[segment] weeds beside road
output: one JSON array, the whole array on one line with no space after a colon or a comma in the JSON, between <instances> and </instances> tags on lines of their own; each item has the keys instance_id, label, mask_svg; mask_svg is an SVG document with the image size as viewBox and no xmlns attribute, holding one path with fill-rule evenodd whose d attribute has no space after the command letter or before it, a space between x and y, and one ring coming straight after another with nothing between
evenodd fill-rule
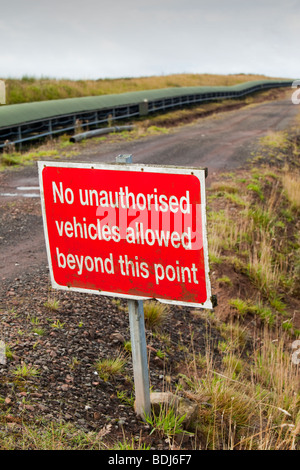
<instances>
[{"instance_id":1,"label":"weeds beside road","mask_svg":"<svg viewBox=\"0 0 300 470\"><path fill-rule=\"evenodd\" d=\"M51 291L47 268L41 265L36 273L22 273L15 279L3 279L0 291L0 332L6 346L6 364L0 367L0 448L5 449L235 449L300 449L300 399L299 364L293 359L300 333L300 244L299 233L300 193L300 143L298 130L269 133L261 142L246 168L215 175L207 191L208 233L212 290L218 297L218 305L212 312L198 309L171 307L160 311L157 303L145 304L147 344L152 391L169 391L197 405L197 413L187 429L171 408L162 410L157 417L152 416L143 424L134 414L134 395L128 319L125 302L97 296ZM6 221L22 221L24 211L20 214L17 205L11 205ZM33 210L38 211L39 200Z\"/></svg>"}]
</instances>

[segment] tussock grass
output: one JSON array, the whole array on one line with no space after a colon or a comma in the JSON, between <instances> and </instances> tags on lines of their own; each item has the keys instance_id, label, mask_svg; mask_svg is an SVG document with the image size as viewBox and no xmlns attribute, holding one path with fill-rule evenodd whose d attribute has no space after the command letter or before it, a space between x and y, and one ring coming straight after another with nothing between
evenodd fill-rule
<instances>
[{"instance_id":1,"label":"tussock grass","mask_svg":"<svg viewBox=\"0 0 300 470\"><path fill-rule=\"evenodd\" d=\"M271 131L265 136L260 139L261 144L265 147L279 149L286 149L288 145L287 133L283 131L276 131L278 132Z\"/></svg>"},{"instance_id":2,"label":"tussock grass","mask_svg":"<svg viewBox=\"0 0 300 470\"><path fill-rule=\"evenodd\" d=\"M267 325L263 330L257 331L256 341L247 342L249 338L244 326L235 323L227 324L222 323L220 326L229 347L222 352L222 362L217 364L214 350L208 346L201 360L192 352L195 357L185 366L186 374L180 374L180 388L178 382L178 393L197 404L197 412L187 434L194 450L295 450L300 448L300 420L299 367L292 363L290 352L286 346L285 333L278 329L273 335ZM39 423L37 419L35 424L24 424L20 433L9 433L2 447L6 449L18 448L43 449L143 449L142 441L131 441L126 434L121 442L112 434L111 424L98 431L85 433L70 423ZM181 437L187 432L183 426L183 418L178 416L172 407L161 407L160 413L146 418L149 427L149 437L154 433L161 439L168 439L172 450L180 448ZM123 372L125 362L122 356L111 359L102 359L98 361L97 370L105 380ZM121 392L117 392L119 398L122 398ZM208 336L208 344L212 339Z\"/></svg>"},{"instance_id":3,"label":"tussock grass","mask_svg":"<svg viewBox=\"0 0 300 470\"><path fill-rule=\"evenodd\" d=\"M270 308L266 307L261 303L255 303L249 300L244 300L237 298L229 300L229 304L236 309L240 317L244 318L248 314L257 315L265 324L273 325L275 321L275 315Z\"/></svg>"},{"instance_id":4,"label":"tussock grass","mask_svg":"<svg viewBox=\"0 0 300 470\"><path fill-rule=\"evenodd\" d=\"M8 153L4 153L0 155L0 171L8 167L16 167L22 165L31 165L35 161L41 158L47 157L58 158L60 153L55 149L48 149L50 150L45 150L29 151L23 153L19 152Z\"/></svg>"},{"instance_id":5,"label":"tussock grass","mask_svg":"<svg viewBox=\"0 0 300 470\"><path fill-rule=\"evenodd\" d=\"M293 364L285 345L284 336L278 329L275 342L267 325L262 332L261 341L252 343L251 349L247 349L246 357L244 352L245 343L243 338L239 346L235 340L236 336L231 334L227 335L228 348L224 350L221 369L215 365L213 355L209 353L211 357L207 359L205 371L198 369L194 360L194 370L190 370L187 376L181 375L181 381L185 395L199 404L198 417L194 425L200 439L197 448L216 450L220 449L267 450L281 449L290 450L298 448L300 442L299 381L299 369Z\"/></svg>"},{"instance_id":6,"label":"tussock grass","mask_svg":"<svg viewBox=\"0 0 300 470\"><path fill-rule=\"evenodd\" d=\"M61 450L103 450L107 449L103 442L104 437L111 433L111 424L96 432L87 433L71 423L58 423L54 422L48 425L41 420L37 420L34 424L23 424L21 431L8 433L4 443L2 443L1 450L10 450L16 448L22 450L28 449L39 450L52 450L56 451ZM135 444L137 449L139 444Z\"/></svg>"},{"instance_id":7,"label":"tussock grass","mask_svg":"<svg viewBox=\"0 0 300 470\"><path fill-rule=\"evenodd\" d=\"M300 266L299 206L297 206L299 181L299 173L286 166L283 172L275 168L256 168L253 172L230 176L230 183L226 181L212 187L208 223L210 257L214 259L215 279L226 293L234 288L238 281L246 281L247 289L238 289L223 307L232 313L230 321L222 322L217 316L217 311L201 313L201 321L206 321L206 353L196 352L192 334L190 348L178 341L177 348L182 362L175 366L185 374L173 372L172 379L165 383L177 393L198 404L197 413L191 425L192 430L188 446L179 437L183 430L182 423L172 410L163 409L157 417L150 417L147 439L151 440L151 430L172 449L176 439L176 448L248 450L300 450L300 420L299 365L292 362L292 342L300 335L293 323L293 314L299 298ZM0 442L1 448L60 449L144 449L142 441L130 440L127 433L122 442L112 435L110 423L98 432L83 432L69 424L37 422L33 424L23 424L20 432L1 431L5 437ZM121 353L113 358L100 358L94 366L101 378L106 381L124 373L127 358ZM169 314L164 304L151 301L144 303L146 326L153 331L160 331ZM21 382L35 372L32 365L23 364L14 378ZM117 397L128 405L128 391L121 390L118 383ZM150 334L162 343L160 354L166 344L166 335ZM250 184L257 186L263 197L259 197ZM38 317L32 317L31 324L39 326ZM74 357L70 368L74 368L79 361ZM233 199L236 195L243 204L239 204ZM289 193L295 180L295 188ZM114 302L116 307L120 308L119 302ZM194 320L198 312L194 311Z\"/></svg>"},{"instance_id":8,"label":"tussock grass","mask_svg":"<svg viewBox=\"0 0 300 470\"><path fill-rule=\"evenodd\" d=\"M38 375L39 375L39 370L30 364L27 365L24 361L22 364L17 366L13 373L16 376L24 379Z\"/></svg>"},{"instance_id":9,"label":"tussock grass","mask_svg":"<svg viewBox=\"0 0 300 470\"><path fill-rule=\"evenodd\" d=\"M248 173L246 178L239 178L239 193L234 190L229 193L228 188L236 188L236 183L232 177L211 186L210 193L210 200L212 207L217 206L217 211L210 209L208 216L208 232L209 250L212 261L226 262L231 264L236 271L248 276L252 285L258 292L258 301L254 302L247 298L232 299L230 303L241 318L250 314L260 318L263 323L274 325L278 322L278 315L287 316L287 300L291 294L297 292L297 284L300 278L299 258L300 246L296 220L298 212L300 180L299 173L286 166L284 171L266 168L258 168ZM240 205L232 198L238 196ZM294 329L285 327L291 331ZM296 222L291 225L292 220Z\"/></svg>"},{"instance_id":10,"label":"tussock grass","mask_svg":"<svg viewBox=\"0 0 300 470\"><path fill-rule=\"evenodd\" d=\"M247 345L248 339L248 335L246 327L241 325L237 321L233 322L228 323L222 323L219 327L220 332L226 341L232 351L243 351Z\"/></svg>"},{"instance_id":11,"label":"tussock grass","mask_svg":"<svg viewBox=\"0 0 300 470\"><path fill-rule=\"evenodd\" d=\"M239 192L239 190L238 186L228 182L213 182L211 185L211 190L215 192L223 192L231 194L235 194Z\"/></svg>"},{"instance_id":12,"label":"tussock grass","mask_svg":"<svg viewBox=\"0 0 300 470\"><path fill-rule=\"evenodd\" d=\"M125 357L121 354L114 358L106 358L100 359L95 363L95 367L98 373L100 378L105 381L112 379L117 375L122 374L127 361Z\"/></svg>"},{"instance_id":13,"label":"tussock grass","mask_svg":"<svg viewBox=\"0 0 300 470\"><path fill-rule=\"evenodd\" d=\"M274 260L272 245L270 243L270 238L263 235L258 245L254 246L252 251L250 254L248 268L249 276L261 291L266 294L274 292L278 290L280 283L280 273L282 270L279 262Z\"/></svg>"},{"instance_id":14,"label":"tussock grass","mask_svg":"<svg viewBox=\"0 0 300 470\"><path fill-rule=\"evenodd\" d=\"M236 249L240 251L243 250L244 242L247 238L253 226L253 221L246 218L241 218L238 220L233 222L231 213L227 205L225 209L217 212L212 212L208 214L208 236L210 253L219 257L222 251ZM243 200L245 199L241 196Z\"/></svg>"},{"instance_id":15,"label":"tussock grass","mask_svg":"<svg viewBox=\"0 0 300 470\"><path fill-rule=\"evenodd\" d=\"M51 311L58 311L60 308L60 302L56 297L55 293L51 292L50 292L48 296L48 297L47 301L44 302L43 306Z\"/></svg>"},{"instance_id":16,"label":"tussock grass","mask_svg":"<svg viewBox=\"0 0 300 470\"><path fill-rule=\"evenodd\" d=\"M288 172L285 172L282 178L283 187L289 200L291 204L292 208L299 210L300 208L300 174L292 174Z\"/></svg>"}]
</instances>

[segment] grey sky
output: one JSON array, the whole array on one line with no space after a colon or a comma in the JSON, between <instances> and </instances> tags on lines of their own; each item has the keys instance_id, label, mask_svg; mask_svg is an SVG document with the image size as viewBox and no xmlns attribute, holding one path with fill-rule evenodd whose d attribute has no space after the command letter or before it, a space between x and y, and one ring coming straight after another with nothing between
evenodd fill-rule
<instances>
[{"instance_id":1,"label":"grey sky","mask_svg":"<svg viewBox=\"0 0 300 470\"><path fill-rule=\"evenodd\" d=\"M210 0L71 0L0 0L0 78L19 77L24 75L77 78L93 78L143 76L177 73L259 73L275 77L299 78L298 42L300 19L300 0Z\"/></svg>"}]
</instances>

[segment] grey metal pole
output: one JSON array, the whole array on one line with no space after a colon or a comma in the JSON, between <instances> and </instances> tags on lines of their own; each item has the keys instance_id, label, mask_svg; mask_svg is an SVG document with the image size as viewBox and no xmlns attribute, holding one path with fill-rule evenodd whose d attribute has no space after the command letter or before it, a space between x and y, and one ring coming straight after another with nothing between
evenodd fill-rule
<instances>
[{"instance_id":1,"label":"grey metal pole","mask_svg":"<svg viewBox=\"0 0 300 470\"><path fill-rule=\"evenodd\" d=\"M149 377L146 342L144 315L143 301L133 300L128 300L129 320L130 325L131 345L134 377L135 393L135 408L136 414L144 419L145 415L150 415L151 408L150 397ZM132 155L120 155L115 158L117 163L132 164Z\"/></svg>"}]
</instances>

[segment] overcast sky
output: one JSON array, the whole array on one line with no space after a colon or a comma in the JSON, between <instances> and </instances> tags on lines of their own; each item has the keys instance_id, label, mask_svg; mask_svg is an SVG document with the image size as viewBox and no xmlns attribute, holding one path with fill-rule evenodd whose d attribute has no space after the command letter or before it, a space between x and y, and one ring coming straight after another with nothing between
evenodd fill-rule
<instances>
[{"instance_id":1,"label":"overcast sky","mask_svg":"<svg viewBox=\"0 0 300 470\"><path fill-rule=\"evenodd\" d=\"M91 79L158 75L180 73L213 73L217 74L256 73L275 77L300 78L299 61L300 0L294 0L92 0L0 0L0 77L45 76L57 78Z\"/></svg>"}]
</instances>

